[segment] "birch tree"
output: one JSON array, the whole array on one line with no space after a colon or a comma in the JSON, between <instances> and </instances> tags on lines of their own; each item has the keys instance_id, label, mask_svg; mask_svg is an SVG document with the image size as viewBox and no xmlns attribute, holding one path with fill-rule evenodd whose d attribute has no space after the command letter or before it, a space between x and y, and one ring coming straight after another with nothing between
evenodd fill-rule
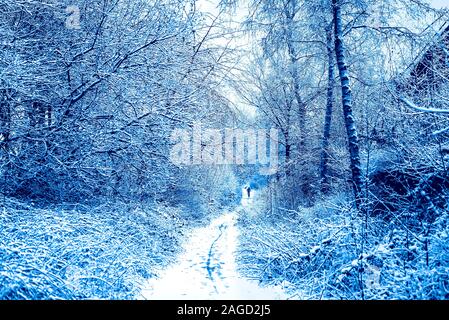
<instances>
[{"instance_id":1,"label":"birch tree","mask_svg":"<svg viewBox=\"0 0 449 320\"><path fill-rule=\"evenodd\" d=\"M348 141L348 147L350 158L350 166L352 174L352 183L357 207L361 209L362 193L362 187L363 181L361 167L359 146L356 123L352 105L353 101L348 68L346 61L344 41L341 1L339 0L332 0L333 16L335 43L335 54L340 78L342 94L342 102L344 118Z\"/></svg>"},{"instance_id":2,"label":"birch tree","mask_svg":"<svg viewBox=\"0 0 449 320\"><path fill-rule=\"evenodd\" d=\"M329 182L329 172L328 174L329 156L330 150L329 150L332 116L334 105L334 98L335 75L335 59L333 46L334 42L333 32L331 23L326 29L326 39L328 59L328 72L327 95L326 107L321 154L320 163L321 191L326 194L329 190L330 187Z\"/></svg>"}]
</instances>

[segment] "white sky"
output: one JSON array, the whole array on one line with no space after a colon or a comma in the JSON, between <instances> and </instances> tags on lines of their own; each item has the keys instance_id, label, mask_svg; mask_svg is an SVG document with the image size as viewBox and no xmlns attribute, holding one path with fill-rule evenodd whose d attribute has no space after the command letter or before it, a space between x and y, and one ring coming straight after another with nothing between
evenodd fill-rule
<instances>
[{"instance_id":1,"label":"white sky","mask_svg":"<svg viewBox=\"0 0 449 320\"><path fill-rule=\"evenodd\" d=\"M242 31L229 36L216 38L210 41L209 40L209 45L227 45L231 48L242 50L248 50L254 44L254 40L248 35L244 35ZM253 107L247 104L238 96L233 88L224 83L221 90L233 107L238 109L249 117L254 117L256 114L256 109ZM241 29L240 25L245 19L249 12L247 0L240 0L236 10L231 13L231 16L227 13L222 16L227 21L227 25L236 30ZM219 13L218 5L220 0L199 0L197 3L198 10L208 14L207 22L210 23ZM244 51L241 52L238 56L235 67L238 68L233 71L234 77L238 77L239 73L238 69L245 69L245 64L248 64L250 55L244 53ZM216 31L220 34L221 29ZM231 38L232 42L228 43Z\"/></svg>"},{"instance_id":2,"label":"white sky","mask_svg":"<svg viewBox=\"0 0 449 320\"><path fill-rule=\"evenodd\" d=\"M449 8L449 0L430 0L430 3L433 7L438 8Z\"/></svg>"},{"instance_id":3,"label":"white sky","mask_svg":"<svg viewBox=\"0 0 449 320\"><path fill-rule=\"evenodd\" d=\"M226 92L226 96L233 105L245 113L250 117L255 115L255 110L253 107L249 106L237 96L233 89L228 87L225 85L222 89ZM219 13L218 5L220 0L199 0L197 3L197 8L201 11L208 14L208 22L211 22ZM235 12L229 17L233 21L231 25L238 28L238 23L243 22L249 11L248 6L248 2L245 0L240 0L241 5L236 8ZM231 36L233 40L230 47L244 47L249 48L252 42L248 37L241 34L235 34ZM433 8L443 9L444 8L449 9L449 0L427 0ZM228 44L229 37L227 40L222 38L216 38L211 42L220 45ZM244 68L244 65L249 61L244 57L239 59L238 67Z\"/></svg>"}]
</instances>

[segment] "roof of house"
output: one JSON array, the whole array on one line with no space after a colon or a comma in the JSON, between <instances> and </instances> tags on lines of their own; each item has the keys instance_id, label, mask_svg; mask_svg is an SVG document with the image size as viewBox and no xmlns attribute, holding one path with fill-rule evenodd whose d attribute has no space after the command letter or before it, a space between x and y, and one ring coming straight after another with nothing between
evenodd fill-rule
<instances>
[{"instance_id":1,"label":"roof of house","mask_svg":"<svg viewBox=\"0 0 449 320\"><path fill-rule=\"evenodd\" d=\"M420 53L403 73L406 77L411 76L413 80L412 80L416 85L416 81L425 83L436 78L435 74L437 70L448 69L449 71L449 21L446 21L432 39L423 49Z\"/></svg>"}]
</instances>

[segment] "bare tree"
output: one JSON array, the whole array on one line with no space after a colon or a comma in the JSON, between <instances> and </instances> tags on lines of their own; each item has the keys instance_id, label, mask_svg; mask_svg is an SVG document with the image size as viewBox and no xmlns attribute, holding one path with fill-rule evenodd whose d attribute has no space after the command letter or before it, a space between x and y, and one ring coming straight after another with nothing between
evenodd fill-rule
<instances>
[{"instance_id":1,"label":"bare tree","mask_svg":"<svg viewBox=\"0 0 449 320\"><path fill-rule=\"evenodd\" d=\"M331 131L332 116L334 105L334 100L335 72L334 74L335 66L335 60L334 51L333 47L334 43L332 27L330 24L326 29L327 48L328 58L328 73L327 96L326 109L324 125L320 165L321 191L326 194L329 190L330 187L329 182L329 177L328 172L330 135Z\"/></svg>"}]
</instances>

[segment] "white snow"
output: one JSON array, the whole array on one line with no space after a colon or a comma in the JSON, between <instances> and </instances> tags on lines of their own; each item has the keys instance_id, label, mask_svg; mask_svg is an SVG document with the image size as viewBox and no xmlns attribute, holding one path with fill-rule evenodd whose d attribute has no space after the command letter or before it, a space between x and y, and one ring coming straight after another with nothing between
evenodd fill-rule
<instances>
[{"instance_id":1,"label":"white snow","mask_svg":"<svg viewBox=\"0 0 449 320\"><path fill-rule=\"evenodd\" d=\"M216 219L208 226L194 230L184 245L184 252L179 258L177 263L160 273L160 277L150 280L142 290L142 297L149 300L170 299L260 299L287 299L288 297L281 287L260 287L257 282L243 278L238 272L235 256L238 242L237 212L227 213Z\"/></svg>"}]
</instances>

